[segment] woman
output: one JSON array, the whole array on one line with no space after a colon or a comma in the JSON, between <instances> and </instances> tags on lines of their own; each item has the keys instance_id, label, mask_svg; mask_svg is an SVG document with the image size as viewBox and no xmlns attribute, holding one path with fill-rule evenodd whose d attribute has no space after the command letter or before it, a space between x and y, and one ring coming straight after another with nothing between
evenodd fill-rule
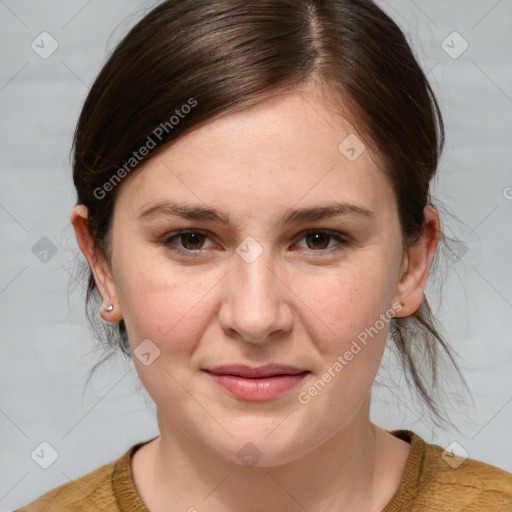
<instances>
[{"instance_id":1,"label":"woman","mask_svg":"<svg viewBox=\"0 0 512 512\"><path fill-rule=\"evenodd\" d=\"M512 474L473 459L464 460L406 430L389 432L369 421L371 391L389 332L422 399L438 419L443 417L429 387L433 375L422 375L413 356L418 343L435 371L437 351L451 353L436 330L424 291L441 235L439 216L428 193L443 146L443 126L436 100L399 27L370 0L175 0L163 2L135 26L119 45L92 86L79 120L74 140L74 180L79 199L70 216L79 246L91 268L87 301L102 296L101 318L117 326L119 348L132 357L139 377L156 405L160 435L131 447L120 459L52 491L20 510L223 511L393 511L512 510Z\"/></svg>"}]
</instances>

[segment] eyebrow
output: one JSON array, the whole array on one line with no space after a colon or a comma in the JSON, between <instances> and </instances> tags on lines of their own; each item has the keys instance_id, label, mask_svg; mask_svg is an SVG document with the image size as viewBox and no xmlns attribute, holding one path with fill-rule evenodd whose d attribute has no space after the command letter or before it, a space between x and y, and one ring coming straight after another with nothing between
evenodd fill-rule
<instances>
[{"instance_id":1,"label":"eyebrow","mask_svg":"<svg viewBox=\"0 0 512 512\"><path fill-rule=\"evenodd\" d=\"M212 207L190 204L181 204L170 201L163 201L142 209L137 217L142 220L148 221L158 216L173 216L191 220L202 221L209 221L218 222L227 226L231 225L229 214ZM373 218L375 214L365 207L351 203L341 202L336 203L331 203L297 209L293 208L285 212L278 220L276 224L282 225L310 221L316 221L344 215L355 215L367 218Z\"/></svg>"}]
</instances>

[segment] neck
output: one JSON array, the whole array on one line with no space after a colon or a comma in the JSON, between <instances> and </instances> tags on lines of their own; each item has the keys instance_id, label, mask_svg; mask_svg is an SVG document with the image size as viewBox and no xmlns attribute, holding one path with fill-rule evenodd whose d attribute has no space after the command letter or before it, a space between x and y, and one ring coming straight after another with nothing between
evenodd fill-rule
<instances>
[{"instance_id":1,"label":"neck","mask_svg":"<svg viewBox=\"0 0 512 512\"><path fill-rule=\"evenodd\" d=\"M358 510L380 511L391 498L398 488L406 458L402 459L403 465L390 463L390 449L384 447L396 439L369 422L369 401L353 418L351 422L334 435L303 456L283 465L270 467L247 466L230 462L206 446L198 443L158 413L161 436L153 442L152 452L148 456L146 480L143 486L147 491L142 497L148 507L157 512L176 510L227 512L242 510L249 512L304 510L322 512L334 509L341 512L350 512Z\"/></svg>"}]
</instances>

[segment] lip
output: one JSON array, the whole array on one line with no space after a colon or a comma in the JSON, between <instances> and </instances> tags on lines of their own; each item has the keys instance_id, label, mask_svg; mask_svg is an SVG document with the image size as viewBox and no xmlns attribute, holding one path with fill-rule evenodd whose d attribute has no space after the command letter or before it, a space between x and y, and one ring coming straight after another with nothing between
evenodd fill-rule
<instances>
[{"instance_id":1,"label":"lip","mask_svg":"<svg viewBox=\"0 0 512 512\"><path fill-rule=\"evenodd\" d=\"M276 398L295 387L310 371L286 365L270 364L264 366L253 368L243 365L227 365L212 367L205 370L220 387L231 395L237 398L250 401L264 401Z\"/></svg>"},{"instance_id":2,"label":"lip","mask_svg":"<svg viewBox=\"0 0 512 512\"><path fill-rule=\"evenodd\" d=\"M230 375L248 378L258 378L275 376L280 375L294 375L308 371L307 369L281 364L273 363L257 367L251 367L243 364L225 365L207 367L205 370L212 374L221 375Z\"/></svg>"}]
</instances>

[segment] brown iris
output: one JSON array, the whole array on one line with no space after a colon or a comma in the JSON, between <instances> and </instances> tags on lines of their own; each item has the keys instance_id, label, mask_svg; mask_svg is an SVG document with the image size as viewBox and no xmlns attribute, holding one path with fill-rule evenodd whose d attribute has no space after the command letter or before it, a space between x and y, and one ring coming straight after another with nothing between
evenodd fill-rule
<instances>
[{"instance_id":1,"label":"brown iris","mask_svg":"<svg viewBox=\"0 0 512 512\"><path fill-rule=\"evenodd\" d=\"M313 244L317 244L312 248L315 249L323 249L327 247L329 243L330 239L330 235L323 233L318 233L320 232L316 233L311 233L306 236L306 240L308 241L308 247L309 245L309 241L313 241Z\"/></svg>"},{"instance_id":2,"label":"brown iris","mask_svg":"<svg viewBox=\"0 0 512 512\"><path fill-rule=\"evenodd\" d=\"M206 236L200 233L194 233L185 233L180 236L181 242L184 247L189 250L200 250Z\"/></svg>"}]
</instances>

